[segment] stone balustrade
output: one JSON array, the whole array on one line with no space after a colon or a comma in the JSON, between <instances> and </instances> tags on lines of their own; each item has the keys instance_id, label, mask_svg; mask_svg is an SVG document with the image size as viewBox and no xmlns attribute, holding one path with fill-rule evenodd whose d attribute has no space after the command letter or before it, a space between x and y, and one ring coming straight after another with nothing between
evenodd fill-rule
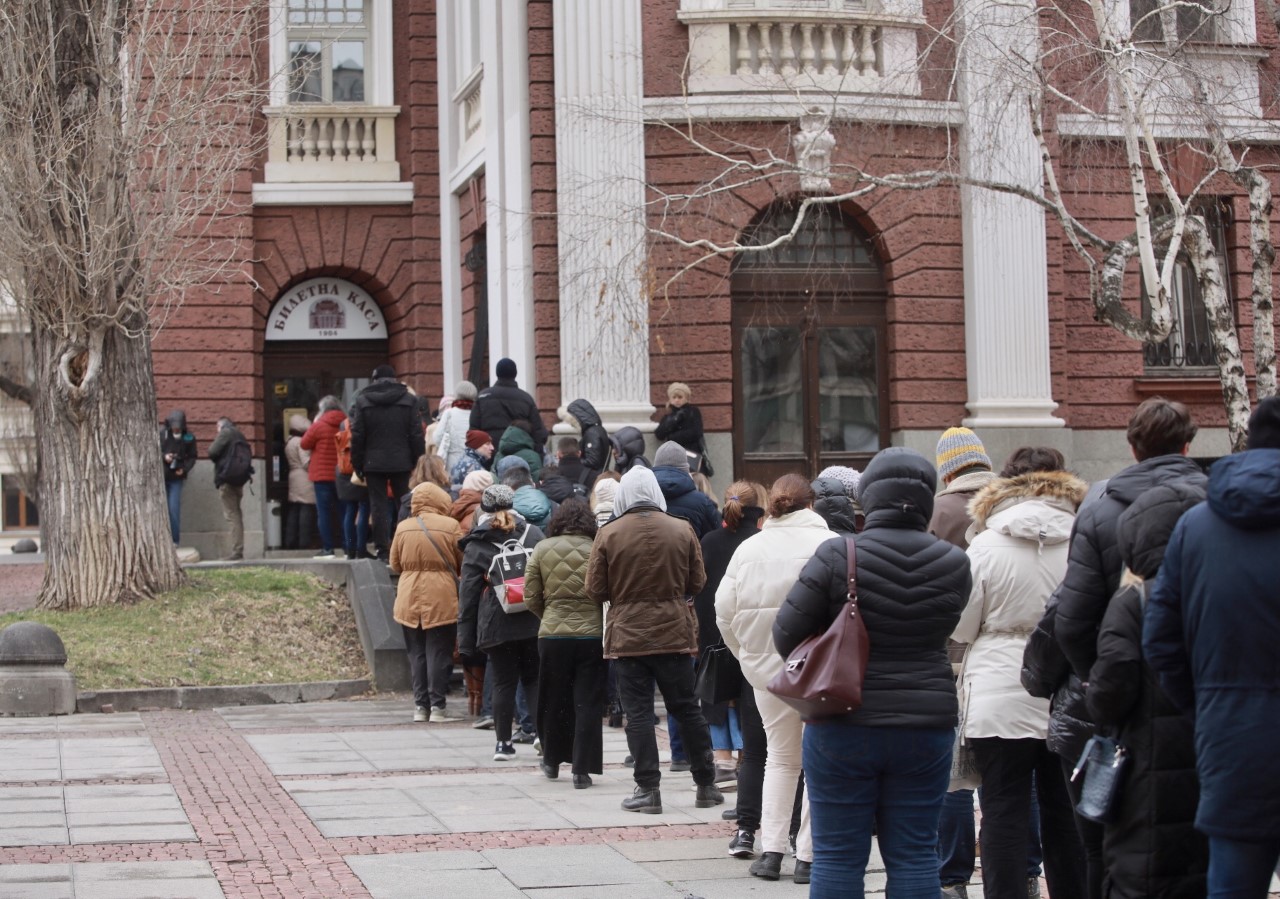
<instances>
[{"instance_id":1,"label":"stone balustrade","mask_svg":"<svg viewBox=\"0 0 1280 899\"><path fill-rule=\"evenodd\" d=\"M269 107L264 110L269 120L270 132L265 177L266 182L349 182L398 181L400 174L395 148L395 120L400 107L301 104L284 107Z\"/></svg>"}]
</instances>

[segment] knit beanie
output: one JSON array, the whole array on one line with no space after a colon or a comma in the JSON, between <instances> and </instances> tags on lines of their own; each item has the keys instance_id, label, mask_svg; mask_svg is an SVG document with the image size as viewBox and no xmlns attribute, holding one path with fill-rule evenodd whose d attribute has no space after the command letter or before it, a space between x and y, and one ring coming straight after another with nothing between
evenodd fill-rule
<instances>
[{"instance_id":1,"label":"knit beanie","mask_svg":"<svg viewBox=\"0 0 1280 899\"><path fill-rule=\"evenodd\" d=\"M494 477L490 472L483 470L476 470L469 473L464 479L462 483L462 489L482 492L487 488L494 484Z\"/></svg>"},{"instance_id":2,"label":"knit beanie","mask_svg":"<svg viewBox=\"0 0 1280 899\"><path fill-rule=\"evenodd\" d=\"M1247 442L1247 449L1280 449L1280 397L1269 397L1259 403L1249 419Z\"/></svg>"},{"instance_id":3,"label":"knit beanie","mask_svg":"<svg viewBox=\"0 0 1280 899\"><path fill-rule=\"evenodd\" d=\"M381 364L374 368L372 375L372 380L387 379L394 379L396 376L394 368L388 364Z\"/></svg>"},{"instance_id":4,"label":"knit beanie","mask_svg":"<svg viewBox=\"0 0 1280 899\"><path fill-rule=\"evenodd\" d=\"M489 443L493 440L487 431L477 429L467 430L465 441L466 447L473 449L478 449Z\"/></svg>"},{"instance_id":5,"label":"knit beanie","mask_svg":"<svg viewBox=\"0 0 1280 899\"><path fill-rule=\"evenodd\" d=\"M682 395L691 400L691 389L686 383L680 382L672 382L668 388L668 399L671 400L677 395Z\"/></svg>"},{"instance_id":6,"label":"knit beanie","mask_svg":"<svg viewBox=\"0 0 1280 899\"><path fill-rule=\"evenodd\" d=\"M495 467L494 472L497 478L502 478L506 473L515 468L522 468L526 471L531 471L529 463L519 456L511 455L502 458Z\"/></svg>"},{"instance_id":7,"label":"knit beanie","mask_svg":"<svg viewBox=\"0 0 1280 899\"><path fill-rule=\"evenodd\" d=\"M498 379L515 379L517 375L517 367L515 362L509 358L503 358L498 361L495 371Z\"/></svg>"},{"instance_id":8,"label":"knit beanie","mask_svg":"<svg viewBox=\"0 0 1280 899\"><path fill-rule=\"evenodd\" d=\"M844 466L829 466L819 474L818 479L834 479L840 482L844 487L846 495L851 499L858 500L858 490L861 474L854 469Z\"/></svg>"},{"instance_id":9,"label":"knit beanie","mask_svg":"<svg viewBox=\"0 0 1280 899\"><path fill-rule=\"evenodd\" d=\"M972 466L979 466L991 471L992 464L981 441L972 430L962 427L953 427L945 431L938 442L936 450L936 464L939 480L945 480L955 473Z\"/></svg>"},{"instance_id":10,"label":"knit beanie","mask_svg":"<svg viewBox=\"0 0 1280 899\"><path fill-rule=\"evenodd\" d=\"M672 467L689 472L689 461L685 448L674 441L667 441L658 448L653 460L654 467Z\"/></svg>"},{"instance_id":11,"label":"knit beanie","mask_svg":"<svg viewBox=\"0 0 1280 899\"><path fill-rule=\"evenodd\" d=\"M462 380L456 385L454 395L456 400L473 401L477 398L478 393L475 384L466 380Z\"/></svg>"},{"instance_id":12,"label":"knit beanie","mask_svg":"<svg viewBox=\"0 0 1280 899\"><path fill-rule=\"evenodd\" d=\"M481 507L482 511L491 513L512 508L514 500L514 492L507 486L500 484L494 484L484 489L482 494Z\"/></svg>"}]
</instances>

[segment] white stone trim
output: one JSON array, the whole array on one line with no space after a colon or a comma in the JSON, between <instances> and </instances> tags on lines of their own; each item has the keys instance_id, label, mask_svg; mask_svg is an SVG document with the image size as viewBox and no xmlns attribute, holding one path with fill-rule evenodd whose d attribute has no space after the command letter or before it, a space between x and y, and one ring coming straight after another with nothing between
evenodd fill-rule
<instances>
[{"instance_id":1,"label":"white stone trim","mask_svg":"<svg viewBox=\"0 0 1280 899\"><path fill-rule=\"evenodd\" d=\"M965 184L960 187L964 270L965 336L969 418L964 420L968 427L1024 426L1061 427L1063 422L1053 416L1048 314L1048 265L1044 209L1024 199ZM1038 58L1034 0L961 0L957 12L966 38L960 53L958 87L966 118L960 141L963 173L974 180L1004 182L1039 191L1043 180L1039 146L1031 129L1023 85L1034 83L1019 61Z\"/></svg>"},{"instance_id":2,"label":"white stone trim","mask_svg":"<svg viewBox=\"0 0 1280 899\"><path fill-rule=\"evenodd\" d=\"M445 392L463 378L461 270L462 262L460 240L459 203L455 187L448 174L454 168L456 152L455 136L456 122L453 112L452 95L454 91L454 58L457 51L451 39L436 42L437 56L437 116L438 128L440 228L441 309L442 371ZM455 4L445 2L436 5L436 35L452 35Z\"/></svg>"},{"instance_id":3,"label":"white stone trim","mask_svg":"<svg viewBox=\"0 0 1280 899\"><path fill-rule=\"evenodd\" d=\"M1120 122L1113 118L1093 115L1070 114L1058 116L1056 130L1061 138L1090 140L1099 139L1123 140L1124 134ZM1255 144L1280 144L1280 120L1243 117L1226 117L1219 123L1230 140ZM1182 139L1203 139L1206 132L1203 120L1190 116L1177 119L1167 118L1154 120L1154 134L1159 139L1175 140Z\"/></svg>"},{"instance_id":4,"label":"white stone trim","mask_svg":"<svg viewBox=\"0 0 1280 899\"><path fill-rule=\"evenodd\" d=\"M695 96L650 97L643 100L643 117L649 122L677 124L689 121L794 121L816 105L832 113L833 121L841 121L933 127L960 127L964 120L960 103L867 95L845 95L823 98L816 104L814 98L799 98L794 94L777 93L753 95L731 94L710 94Z\"/></svg>"},{"instance_id":5,"label":"white stone trim","mask_svg":"<svg viewBox=\"0 0 1280 899\"><path fill-rule=\"evenodd\" d=\"M588 397L611 430L623 423L650 419L648 302L642 281L646 247L644 113L642 0L555 0L552 8L555 64L561 398L566 403L578 397Z\"/></svg>"},{"instance_id":6,"label":"white stone trim","mask_svg":"<svg viewBox=\"0 0 1280 899\"><path fill-rule=\"evenodd\" d=\"M410 182L286 182L282 183L257 183L252 186L253 205L258 206L276 206L287 205L310 206L339 205L390 205L411 204L414 199L414 184Z\"/></svg>"}]
</instances>

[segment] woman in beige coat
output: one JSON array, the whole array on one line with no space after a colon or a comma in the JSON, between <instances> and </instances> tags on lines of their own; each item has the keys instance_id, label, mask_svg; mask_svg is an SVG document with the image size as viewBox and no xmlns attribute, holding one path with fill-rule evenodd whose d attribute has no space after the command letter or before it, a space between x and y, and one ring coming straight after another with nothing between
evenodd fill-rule
<instances>
[{"instance_id":1,"label":"woman in beige coat","mask_svg":"<svg viewBox=\"0 0 1280 899\"><path fill-rule=\"evenodd\" d=\"M458 578L462 557L458 542L463 534L458 522L449 515L451 503L449 495L436 484L428 482L416 486L410 496L410 516L398 524L390 550L390 568L400 575L393 612L394 619L402 626L408 653L416 705L413 721L447 722L458 717L446 709L447 686L452 671L458 619Z\"/></svg>"},{"instance_id":2,"label":"woman in beige coat","mask_svg":"<svg viewBox=\"0 0 1280 899\"><path fill-rule=\"evenodd\" d=\"M314 485L309 476L309 469L311 453L301 447L301 440L312 423L302 414L295 414L290 417L289 426L290 437L285 446L284 453L288 468L287 481L287 494L288 504L286 508L284 546L288 549L309 549L312 543L316 520L316 499Z\"/></svg>"}]
</instances>

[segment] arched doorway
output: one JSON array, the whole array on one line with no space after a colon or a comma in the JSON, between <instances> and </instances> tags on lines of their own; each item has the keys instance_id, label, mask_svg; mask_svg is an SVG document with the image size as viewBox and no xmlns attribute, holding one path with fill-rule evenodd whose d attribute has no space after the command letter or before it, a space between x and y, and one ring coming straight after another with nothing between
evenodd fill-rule
<instances>
[{"instance_id":1,"label":"arched doorway","mask_svg":"<svg viewBox=\"0 0 1280 899\"><path fill-rule=\"evenodd\" d=\"M321 397L334 394L347 409L359 391L368 384L373 368L388 360L387 324L378 303L361 287L340 278L320 277L297 283L281 294L270 310L266 326L263 366L263 400L268 452L267 467L267 498L283 505L287 499L287 463L284 457L284 445L288 438L288 418L298 412L313 420Z\"/></svg>"},{"instance_id":2,"label":"arched doorway","mask_svg":"<svg viewBox=\"0 0 1280 899\"><path fill-rule=\"evenodd\" d=\"M799 472L813 478L825 466L840 464L862 469L874 453L888 444L886 290L881 269L861 228L834 206L809 206L793 239L766 250L739 253L733 263L731 283L735 390L735 469L738 476L768 483L785 473ZM784 201L769 206L744 232L742 240L746 246L766 246L795 227L800 204Z\"/></svg>"}]
</instances>

